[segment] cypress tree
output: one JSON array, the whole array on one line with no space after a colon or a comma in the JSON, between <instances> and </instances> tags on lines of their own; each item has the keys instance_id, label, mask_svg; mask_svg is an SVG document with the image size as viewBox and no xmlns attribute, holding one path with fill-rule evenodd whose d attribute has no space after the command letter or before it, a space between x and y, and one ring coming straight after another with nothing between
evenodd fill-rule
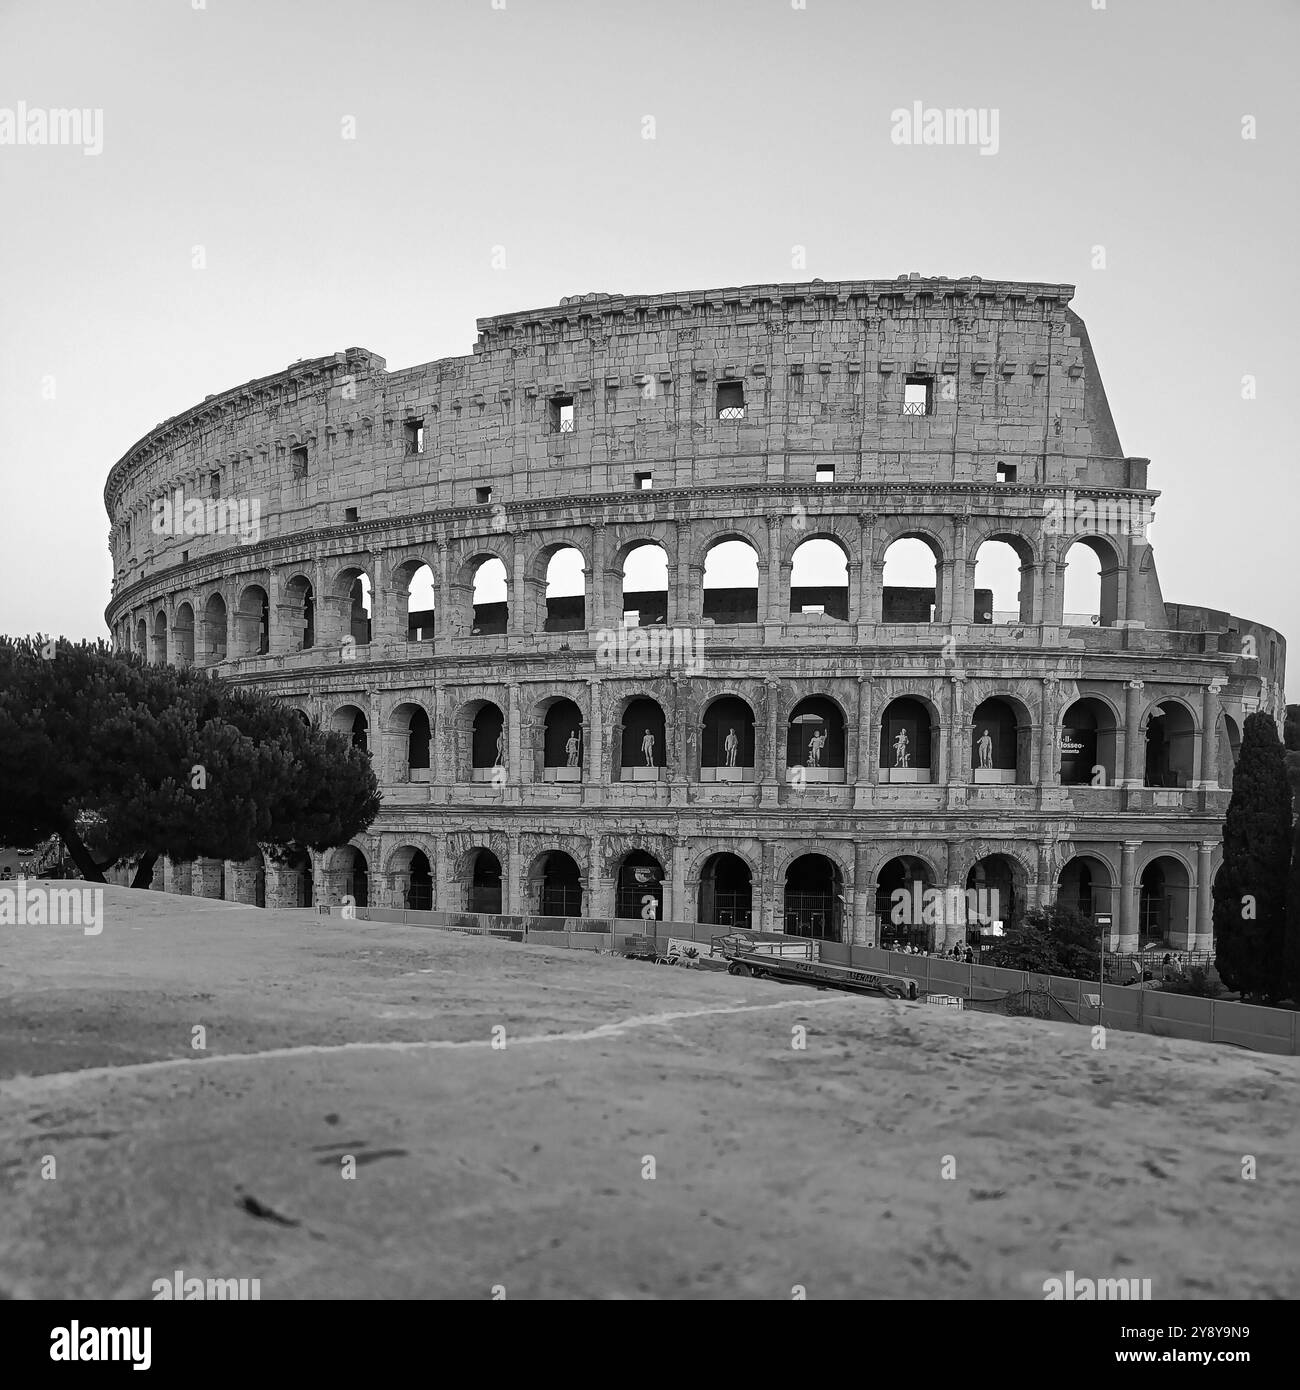
<instances>
[{"instance_id":1,"label":"cypress tree","mask_svg":"<svg viewBox=\"0 0 1300 1390\"><path fill-rule=\"evenodd\" d=\"M1288 994L1283 965L1288 878L1291 856L1291 795L1275 721L1269 714L1255 713L1245 721L1240 757L1235 771L1233 791L1225 821L1223 864L1213 886L1216 967L1225 984L1245 997L1270 1004Z\"/></svg>"}]
</instances>

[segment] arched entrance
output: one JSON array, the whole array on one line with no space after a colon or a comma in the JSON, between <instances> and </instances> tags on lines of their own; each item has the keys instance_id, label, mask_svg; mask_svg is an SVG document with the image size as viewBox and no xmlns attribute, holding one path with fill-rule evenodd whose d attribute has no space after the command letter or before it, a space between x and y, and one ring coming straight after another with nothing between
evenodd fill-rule
<instances>
[{"instance_id":1,"label":"arched entrance","mask_svg":"<svg viewBox=\"0 0 1300 1390\"><path fill-rule=\"evenodd\" d=\"M784 929L785 933L834 941L842 941L842 894L840 873L833 861L820 854L806 854L794 860L787 869L784 894Z\"/></svg>"},{"instance_id":2,"label":"arched entrance","mask_svg":"<svg viewBox=\"0 0 1300 1390\"><path fill-rule=\"evenodd\" d=\"M702 924L719 925L738 930L752 929L752 877L749 867L744 860L734 854L723 852L710 856L703 867L699 884L698 919Z\"/></svg>"},{"instance_id":3,"label":"arched entrance","mask_svg":"<svg viewBox=\"0 0 1300 1390\"><path fill-rule=\"evenodd\" d=\"M1164 944L1187 950L1191 929L1191 901L1190 880L1187 870L1181 862L1169 856L1161 856L1150 861L1143 869L1139 879L1138 911L1139 948Z\"/></svg>"},{"instance_id":4,"label":"arched entrance","mask_svg":"<svg viewBox=\"0 0 1300 1390\"><path fill-rule=\"evenodd\" d=\"M638 850L628 853L620 866L617 880L615 913L618 918L648 920L663 920L663 868L659 861L647 852Z\"/></svg>"},{"instance_id":5,"label":"arched entrance","mask_svg":"<svg viewBox=\"0 0 1300 1390\"><path fill-rule=\"evenodd\" d=\"M466 909L472 913L500 914L502 910L502 878L500 862L492 851L480 848L472 852L466 888Z\"/></svg>"},{"instance_id":6,"label":"arched entrance","mask_svg":"<svg viewBox=\"0 0 1300 1390\"><path fill-rule=\"evenodd\" d=\"M904 855L893 858L883 865L878 873L876 893L877 943L892 950L907 944L919 947L928 945L934 934L934 922L926 920L926 892L934 887L933 876L927 864L916 857Z\"/></svg>"},{"instance_id":7,"label":"arched entrance","mask_svg":"<svg viewBox=\"0 0 1300 1390\"><path fill-rule=\"evenodd\" d=\"M1017 892L1015 866L1007 856L998 854L979 859L971 868L966 879L966 898L967 938L975 945L993 943L1019 921L1021 906Z\"/></svg>"},{"instance_id":8,"label":"arched entrance","mask_svg":"<svg viewBox=\"0 0 1300 1390\"><path fill-rule=\"evenodd\" d=\"M557 917L582 917L582 887L579 867L570 855L562 851L551 851L542 856L535 870L531 885L536 894L537 910L542 916Z\"/></svg>"}]
</instances>

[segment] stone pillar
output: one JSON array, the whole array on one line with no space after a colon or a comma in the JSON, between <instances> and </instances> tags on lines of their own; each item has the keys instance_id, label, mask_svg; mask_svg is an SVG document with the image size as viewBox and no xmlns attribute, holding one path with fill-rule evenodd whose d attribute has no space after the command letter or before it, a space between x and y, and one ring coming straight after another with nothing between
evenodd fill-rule
<instances>
[{"instance_id":1,"label":"stone pillar","mask_svg":"<svg viewBox=\"0 0 1300 1390\"><path fill-rule=\"evenodd\" d=\"M954 550L950 560L950 606L943 610L943 620L950 624L971 624L973 612L973 568L969 562L967 554L970 517L964 514L959 517L954 530Z\"/></svg>"},{"instance_id":2,"label":"stone pillar","mask_svg":"<svg viewBox=\"0 0 1300 1390\"><path fill-rule=\"evenodd\" d=\"M874 728L872 690L873 678L869 676L858 676L857 740L855 781L860 785L870 785L877 780L877 736Z\"/></svg>"},{"instance_id":3,"label":"stone pillar","mask_svg":"<svg viewBox=\"0 0 1300 1390\"><path fill-rule=\"evenodd\" d=\"M507 686L507 781L517 788L521 781L521 737L518 684L510 681Z\"/></svg>"},{"instance_id":4,"label":"stone pillar","mask_svg":"<svg viewBox=\"0 0 1300 1390\"><path fill-rule=\"evenodd\" d=\"M851 944L864 945L874 944L875 938L873 904L873 895L869 881L869 851L866 844L858 843L855 847L853 900Z\"/></svg>"},{"instance_id":5,"label":"stone pillar","mask_svg":"<svg viewBox=\"0 0 1300 1390\"><path fill-rule=\"evenodd\" d=\"M879 568L873 564L872 543L872 530L875 520L874 514L864 513L858 515L860 568L858 574L859 591L856 604L856 621L860 624L870 624L879 620Z\"/></svg>"},{"instance_id":6,"label":"stone pillar","mask_svg":"<svg viewBox=\"0 0 1300 1390\"><path fill-rule=\"evenodd\" d=\"M690 705L685 678L674 674L672 680L674 699L673 719L676 745L672 753L672 781L685 782L697 777L697 770L693 767L690 752Z\"/></svg>"},{"instance_id":7,"label":"stone pillar","mask_svg":"<svg viewBox=\"0 0 1300 1390\"><path fill-rule=\"evenodd\" d=\"M223 869L222 861L202 856L194 862L192 873L192 896L208 898L218 898L222 897L221 884Z\"/></svg>"},{"instance_id":8,"label":"stone pillar","mask_svg":"<svg viewBox=\"0 0 1300 1390\"><path fill-rule=\"evenodd\" d=\"M693 922L697 919L694 905L688 902L686 890L686 864L688 845L684 839L673 842L670 868L671 880L670 889L663 906L664 920L678 922Z\"/></svg>"},{"instance_id":9,"label":"stone pillar","mask_svg":"<svg viewBox=\"0 0 1300 1390\"><path fill-rule=\"evenodd\" d=\"M431 774L434 786L445 796L445 789L451 785L453 779L449 775L449 768L452 764L456 751L454 741L455 737L448 709L449 701L445 687L437 686L433 694L434 716L431 732Z\"/></svg>"},{"instance_id":10,"label":"stone pillar","mask_svg":"<svg viewBox=\"0 0 1300 1390\"><path fill-rule=\"evenodd\" d=\"M516 539L512 548L507 623L507 632L511 634L526 633L528 629L527 591L524 546Z\"/></svg>"},{"instance_id":11,"label":"stone pillar","mask_svg":"<svg viewBox=\"0 0 1300 1390\"><path fill-rule=\"evenodd\" d=\"M600 678L593 678L589 682L590 727L583 758L583 768L582 777L584 782L603 784L608 780L605 767L603 712L601 707L602 691L602 682Z\"/></svg>"},{"instance_id":12,"label":"stone pillar","mask_svg":"<svg viewBox=\"0 0 1300 1390\"><path fill-rule=\"evenodd\" d=\"M585 616L585 625L589 630L597 631L619 627L621 622L612 622L609 615L613 607L606 592L610 577L608 573L608 538L607 529L603 521L592 526L592 551L589 578L589 598Z\"/></svg>"},{"instance_id":13,"label":"stone pillar","mask_svg":"<svg viewBox=\"0 0 1300 1390\"><path fill-rule=\"evenodd\" d=\"M781 586L781 533L782 515L769 512L766 516L768 533L766 622L781 623L789 612L788 595L783 610Z\"/></svg>"},{"instance_id":14,"label":"stone pillar","mask_svg":"<svg viewBox=\"0 0 1300 1390\"><path fill-rule=\"evenodd\" d=\"M783 905L783 895L775 881L775 863L776 845L774 841L766 840L761 842L761 869L759 882L755 887L754 900L751 921L758 920L758 930L770 932L783 932L785 928Z\"/></svg>"},{"instance_id":15,"label":"stone pillar","mask_svg":"<svg viewBox=\"0 0 1300 1390\"><path fill-rule=\"evenodd\" d=\"M1046 787L1059 785L1059 760L1056 755L1057 746L1056 729L1057 677L1045 675L1042 679L1039 722L1038 779L1040 786Z\"/></svg>"},{"instance_id":16,"label":"stone pillar","mask_svg":"<svg viewBox=\"0 0 1300 1390\"><path fill-rule=\"evenodd\" d=\"M1120 898L1118 918L1119 938L1115 948L1121 952L1132 952L1137 950L1139 932L1136 871L1135 866L1136 854L1141 842L1136 840L1126 840L1122 844Z\"/></svg>"},{"instance_id":17,"label":"stone pillar","mask_svg":"<svg viewBox=\"0 0 1300 1390\"><path fill-rule=\"evenodd\" d=\"M1125 750L1125 762L1124 785L1130 787L1140 787L1144 785L1145 768L1144 764L1145 742L1141 735L1139 727L1144 681L1131 680L1126 683L1125 728L1124 732Z\"/></svg>"},{"instance_id":18,"label":"stone pillar","mask_svg":"<svg viewBox=\"0 0 1300 1390\"><path fill-rule=\"evenodd\" d=\"M1051 869L1052 851L1051 841L1040 840L1037 847L1037 887L1036 902L1043 907L1049 906L1055 895L1055 886Z\"/></svg>"},{"instance_id":19,"label":"stone pillar","mask_svg":"<svg viewBox=\"0 0 1300 1390\"><path fill-rule=\"evenodd\" d=\"M271 861L266 865L266 905L268 909L291 909L300 907L298 893L299 877L296 869Z\"/></svg>"},{"instance_id":20,"label":"stone pillar","mask_svg":"<svg viewBox=\"0 0 1300 1390\"><path fill-rule=\"evenodd\" d=\"M256 876L260 861L253 859L246 861L229 861L227 865L227 900L245 905L254 905L256 896Z\"/></svg>"},{"instance_id":21,"label":"stone pillar","mask_svg":"<svg viewBox=\"0 0 1300 1390\"><path fill-rule=\"evenodd\" d=\"M442 911L448 910L449 904L451 873L450 869L448 843L446 835L437 835L435 842L435 851L431 865L433 881L433 909Z\"/></svg>"},{"instance_id":22,"label":"stone pillar","mask_svg":"<svg viewBox=\"0 0 1300 1390\"><path fill-rule=\"evenodd\" d=\"M764 681L765 691L766 737L767 748L762 771L765 799L769 783L774 793L776 787L783 779L782 755L778 745L778 720L780 701L780 683L772 678Z\"/></svg>"},{"instance_id":23,"label":"stone pillar","mask_svg":"<svg viewBox=\"0 0 1300 1390\"><path fill-rule=\"evenodd\" d=\"M966 715L963 706L963 689L967 676L963 673L954 673L950 676L949 701L946 736L942 741L946 759L942 780L950 785L964 783L971 780L967 765L968 760L965 754L966 741L964 723Z\"/></svg>"},{"instance_id":24,"label":"stone pillar","mask_svg":"<svg viewBox=\"0 0 1300 1390\"><path fill-rule=\"evenodd\" d=\"M1198 788L1217 789L1218 761L1217 723L1220 706L1218 693L1226 686L1226 680L1216 679L1207 683L1202 692L1202 710L1200 744L1200 780L1195 784Z\"/></svg>"},{"instance_id":25,"label":"stone pillar","mask_svg":"<svg viewBox=\"0 0 1300 1390\"><path fill-rule=\"evenodd\" d=\"M526 889L522 880L523 868L520 862L520 836L518 831L507 831L507 850L506 863L502 866L503 876L502 909L505 914L518 915L525 911L523 900Z\"/></svg>"},{"instance_id":26,"label":"stone pillar","mask_svg":"<svg viewBox=\"0 0 1300 1390\"><path fill-rule=\"evenodd\" d=\"M1198 844L1196 917L1195 939L1189 943L1189 950L1213 950L1213 906L1211 861L1215 845L1214 841L1203 841Z\"/></svg>"}]
</instances>

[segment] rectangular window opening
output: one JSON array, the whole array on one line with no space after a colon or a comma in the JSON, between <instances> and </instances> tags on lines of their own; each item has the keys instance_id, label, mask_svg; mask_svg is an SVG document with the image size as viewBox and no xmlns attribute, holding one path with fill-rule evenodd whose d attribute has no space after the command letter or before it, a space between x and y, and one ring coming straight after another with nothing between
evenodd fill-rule
<instances>
[{"instance_id":1,"label":"rectangular window opening","mask_svg":"<svg viewBox=\"0 0 1300 1390\"><path fill-rule=\"evenodd\" d=\"M574 398L570 395L557 395L550 398L551 432L566 433L573 433L575 428Z\"/></svg>"},{"instance_id":2,"label":"rectangular window opening","mask_svg":"<svg viewBox=\"0 0 1300 1390\"><path fill-rule=\"evenodd\" d=\"M903 414L911 417L932 414L933 396L933 377L908 376L905 383Z\"/></svg>"},{"instance_id":3,"label":"rectangular window opening","mask_svg":"<svg viewBox=\"0 0 1300 1390\"><path fill-rule=\"evenodd\" d=\"M296 446L291 451L292 476L295 481L304 480L308 475L308 450L306 446Z\"/></svg>"},{"instance_id":4,"label":"rectangular window opening","mask_svg":"<svg viewBox=\"0 0 1300 1390\"><path fill-rule=\"evenodd\" d=\"M404 452L408 455L418 455L424 453L425 437L424 419L420 419L406 420L403 425L404 439Z\"/></svg>"},{"instance_id":5,"label":"rectangular window opening","mask_svg":"<svg viewBox=\"0 0 1300 1390\"><path fill-rule=\"evenodd\" d=\"M345 512L345 520L348 522L355 522L359 520L357 507L348 507Z\"/></svg>"},{"instance_id":6,"label":"rectangular window opening","mask_svg":"<svg viewBox=\"0 0 1300 1390\"><path fill-rule=\"evenodd\" d=\"M490 486L477 486L475 490L476 494L476 502L479 504L487 504L491 502L492 496L492 487Z\"/></svg>"},{"instance_id":7,"label":"rectangular window opening","mask_svg":"<svg viewBox=\"0 0 1300 1390\"><path fill-rule=\"evenodd\" d=\"M744 384L738 381L719 382L717 386L716 405L717 418L721 420L742 420L745 416Z\"/></svg>"},{"instance_id":8,"label":"rectangular window opening","mask_svg":"<svg viewBox=\"0 0 1300 1390\"><path fill-rule=\"evenodd\" d=\"M648 471L634 473L634 485L639 490L650 490L652 486L652 473Z\"/></svg>"},{"instance_id":9,"label":"rectangular window opening","mask_svg":"<svg viewBox=\"0 0 1300 1390\"><path fill-rule=\"evenodd\" d=\"M209 486L210 496L214 498L219 498L221 494L221 476L219 471L210 473L209 478Z\"/></svg>"},{"instance_id":10,"label":"rectangular window opening","mask_svg":"<svg viewBox=\"0 0 1300 1390\"><path fill-rule=\"evenodd\" d=\"M822 463L816 465L815 481L818 483L833 483L835 480L835 465L832 463Z\"/></svg>"},{"instance_id":11,"label":"rectangular window opening","mask_svg":"<svg viewBox=\"0 0 1300 1390\"><path fill-rule=\"evenodd\" d=\"M996 483L1014 483L1016 480L1017 466L1015 465L998 462L996 472Z\"/></svg>"}]
</instances>

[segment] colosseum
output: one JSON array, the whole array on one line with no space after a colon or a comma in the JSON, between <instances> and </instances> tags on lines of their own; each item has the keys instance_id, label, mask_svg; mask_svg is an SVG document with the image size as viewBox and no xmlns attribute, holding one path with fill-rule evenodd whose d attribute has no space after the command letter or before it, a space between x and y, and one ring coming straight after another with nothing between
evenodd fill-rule
<instances>
[{"instance_id":1,"label":"colosseum","mask_svg":"<svg viewBox=\"0 0 1300 1390\"><path fill-rule=\"evenodd\" d=\"M1216 609L1165 601L1146 531L1155 502L1146 459L1124 454L1072 286L906 275L892 281L818 282L639 296L593 293L479 321L473 353L391 372L375 353L354 347L221 392L151 430L111 469L105 490L115 577L106 618L116 643L156 662L197 663L271 693L368 747L383 787L383 808L367 834L301 864L165 863L165 889L275 906L333 902L591 919L651 917L883 945L901 936L945 946L977 928L957 914L898 911L931 900L914 888L987 892L1001 924L1056 898L1107 922L1115 950L1159 940L1187 950L1211 946L1211 887L1243 717L1283 709L1284 642L1274 630Z\"/></svg>"}]
</instances>

